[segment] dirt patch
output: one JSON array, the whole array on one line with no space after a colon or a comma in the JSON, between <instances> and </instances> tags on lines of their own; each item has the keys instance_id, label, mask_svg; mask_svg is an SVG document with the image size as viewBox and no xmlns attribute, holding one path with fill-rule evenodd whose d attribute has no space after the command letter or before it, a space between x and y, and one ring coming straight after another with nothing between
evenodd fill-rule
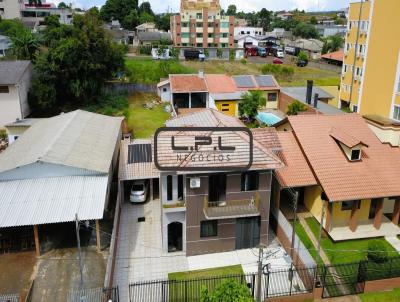
<instances>
[{"instance_id":1,"label":"dirt patch","mask_svg":"<svg viewBox=\"0 0 400 302\"><path fill-rule=\"evenodd\" d=\"M32 300L36 302L53 301L65 301L69 290L79 288L80 282L80 274L77 248L66 248L62 249L53 250L43 255L39 261L38 270L33 289ZM83 269L83 288L95 288L103 286L106 268L106 253L98 253L95 247L87 247L82 249Z\"/></svg>"},{"instance_id":2,"label":"dirt patch","mask_svg":"<svg viewBox=\"0 0 400 302\"><path fill-rule=\"evenodd\" d=\"M35 252L19 252L17 253L13 253L0 255L0 294L15 294L19 293L21 296L25 296L29 289L31 282L31 277L34 271L34 267L36 263Z\"/></svg>"}]
</instances>

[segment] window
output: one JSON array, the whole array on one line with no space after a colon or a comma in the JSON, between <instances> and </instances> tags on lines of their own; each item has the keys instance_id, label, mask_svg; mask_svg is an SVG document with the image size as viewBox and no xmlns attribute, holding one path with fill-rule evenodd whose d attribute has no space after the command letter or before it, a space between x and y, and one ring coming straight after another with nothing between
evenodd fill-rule
<instances>
[{"instance_id":1,"label":"window","mask_svg":"<svg viewBox=\"0 0 400 302\"><path fill-rule=\"evenodd\" d=\"M393 115L393 119L400 121L400 106L398 106L394 105Z\"/></svg>"},{"instance_id":2,"label":"window","mask_svg":"<svg viewBox=\"0 0 400 302\"><path fill-rule=\"evenodd\" d=\"M259 173L257 172L245 172L247 173L242 173L241 178L241 191L253 191L258 190L259 184Z\"/></svg>"},{"instance_id":3,"label":"window","mask_svg":"<svg viewBox=\"0 0 400 302\"><path fill-rule=\"evenodd\" d=\"M213 34L212 33L208 33L208 38L213 38Z\"/></svg>"},{"instance_id":4,"label":"window","mask_svg":"<svg viewBox=\"0 0 400 302\"><path fill-rule=\"evenodd\" d=\"M163 90L163 92L167 92L167 88L164 87Z\"/></svg>"},{"instance_id":5,"label":"window","mask_svg":"<svg viewBox=\"0 0 400 302\"><path fill-rule=\"evenodd\" d=\"M220 37L223 38L227 38L228 37L228 33L220 33Z\"/></svg>"},{"instance_id":6,"label":"window","mask_svg":"<svg viewBox=\"0 0 400 302\"><path fill-rule=\"evenodd\" d=\"M184 38L189 38L189 33L181 33L181 37Z\"/></svg>"},{"instance_id":7,"label":"window","mask_svg":"<svg viewBox=\"0 0 400 302\"><path fill-rule=\"evenodd\" d=\"M168 175L167 178L167 200L169 201L173 199L173 190L172 175Z\"/></svg>"},{"instance_id":8,"label":"window","mask_svg":"<svg viewBox=\"0 0 400 302\"><path fill-rule=\"evenodd\" d=\"M274 102L277 101L277 93L269 93L268 96L268 101Z\"/></svg>"},{"instance_id":9,"label":"window","mask_svg":"<svg viewBox=\"0 0 400 302\"><path fill-rule=\"evenodd\" d=\"M214 25L214 23L210 22L208 23L208 27L213 27Z\"/></svg>"},{"instance_id":10,"label":"window","mask_svg":"<svg viewBox=\"0 0 400 302\"><path fill-rule=\"evenodd\" d=\"M196 27L200 28L198 27L203 27L203 23L201 22L198 22L196 23Z\"/></svg>"},{"instance_id":11,"label":"window","mask_svg":"<svg viewBox=\"0 0 400 302\"><path fill-rule=\"evenodd\" d=\"M353 201L343 201L341 204L341 210L344 211L348 210L352 210L354 202L355 203L357 203L357 208L360 209L360 200L355 200Z\"/></svg>"},{"instance_id":12,"label":"window","mask_svg":"<svg viewBox=\"0 0 400 302\"><path fill-rule=\"evenodd\" d=\"M200 224L200 237L210 237L217 236L218 232L218 220L211 220L207 221L201 221Z\"/></svg>"},{"instance_id":13,"label":"window","mask_svg":"<svg viewBox=\"0 0 400 302\"><path fill-rule=\"evenodd\" d=\"M353 107L352 111L356 113L358 112L358 106L357 105L353 105Z\"/></svg>"},{"instance_id":14,"label":"window","mask_svg":"<svg viewBox=\"0 0 400 302\"><path fill-rule=\"evenodd\" d=\"M229 22L221 22L221 28L229 28Z\"/></svg>"},{"instance_id":15,"label":"window","mask_svg":"<svg viewBox=\"0 0 400 302\"><path fill-rule=\"evenodd\" d=\"M203 43L198 43L197 42L196 47L203 47Z\"/></svg>"},{"instance_id":16,"label":"window","mask_svg":"<svg viewBox=\"0 0 400 302\"><path fill-rule=\"evenodd\" d=\"M361 150L359 149L355 149L351 150L351 160L354 161L360 160L361 156Z\"/></svg>"},{"instance_id":17,"label":"window","mask_svg":"<svg viewBox=\"0 0 400 302\"><path fill-rule=\"evenodd\" d=\"M7 86L0 86L0 93L9 93L9 87Z\"/></svg>"},{"instance_id":18,"label":"window","mask_svg":"<svg viewBox=\"0 0 400 302\"><path fill-rule=\"evenodd\" d=\"M202 13L197 13L196 15L196 19L202 19Z\"/></svg>"},{"instance_id":19,"label":"window","mask_svg":"<svg viewBox=\"0 0 400 302\"><path fill-rule=\"evenodd\" d=\"M225 48L228 47L227 43L221 43L221 48Z\"/></svg>"},{"instance_id":20,"label":"window","mask_svg":"<svg viewBox=\"0 0 400 302\"><path fill-rule=\"evenodd\" d=\"M189 23L187 22L182 22L182 27L189 27ZM178 25L179 25L179 24L178 23Z\"/></svg>"},{"instance_id":21,"label":"window","mask_svg":"<svg viewBox=\"0 0 400 302\"><path fill-rule=\"evenodd\" d=\"M201 33L197 33L196 36L198 38L202 38L203 36L203 34Z\"/></svg>"}]
</instances>

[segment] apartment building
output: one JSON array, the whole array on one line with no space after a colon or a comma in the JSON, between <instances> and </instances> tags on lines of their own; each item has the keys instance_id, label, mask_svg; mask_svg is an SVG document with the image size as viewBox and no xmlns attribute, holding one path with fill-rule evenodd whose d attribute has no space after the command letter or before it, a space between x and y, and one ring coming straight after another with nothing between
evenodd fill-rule
<instances>
[{"instance_id":1,"label":"apartment building","mask_svg":"<svg viewBox=\"0 0 400 302\"><path fill-rule=\"evenodd\" d=\"M0 17L3 19L13 19L20 18L21 16L20 9L21 5L23 2L23 0L3 0L1 1L0 2Z\"/></svg>"},{"instance_id":2,"label":"apartment building","mask_svg":"<svg viewBox=\"0 0 400 302\"><path fill-rule=\"evenodd\" d=\"M350 4L345 47L340 94L340 102L339 106L348 108L363 115L374 115L389 119L400 120L400 41L397 37L400 33L400 20L398 16L400 9L400 2L396 0L367 0Z\"/></svg>"},{"instance_id":3,"label":"apartment building","mask_svg":"<svg viewBox=\"0 0 400 302\"><path fill-rule=\"evenodd\" d=\"M221 14L221 8L219 0L181 0L180 14L171 16L171 29L174 45L175 47L206 48L234 48L234 16L225 16Z\"/></svg>"}]
</instances>

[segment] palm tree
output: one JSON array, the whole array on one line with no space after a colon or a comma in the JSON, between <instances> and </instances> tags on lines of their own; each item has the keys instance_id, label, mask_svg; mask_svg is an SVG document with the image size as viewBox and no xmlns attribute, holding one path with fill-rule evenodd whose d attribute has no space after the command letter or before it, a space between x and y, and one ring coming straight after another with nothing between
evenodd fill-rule
<instances>
[{"instance_id":1,"label":"palm tree","mask_svg":"<svg viewBox=\"0 0 400 302\"><path fill-rule=\"evenodd\" d=\"M19 33L15 36L11 38L12 43L11 50L13 54L18 58L16 59L25 60L34 60L37 52L40 46L39 42L37 38L33 33L28 30L24 30Z\"/></svg>"},{"instance_id":2,"label":"palm tree","mask_svg":"<svg viewBox=\"0 0 400 302\"><path fill-rule=\"evenodd\" d=\"M253 90L255 91L250 91L242 95L242 100L240 104L240 114L242 117L245 116L250 120L254 120L258 113L258 110L260 106L266 102L265 98L263 95L262 91L257 91Z\"/></svg>"}]
</instances>

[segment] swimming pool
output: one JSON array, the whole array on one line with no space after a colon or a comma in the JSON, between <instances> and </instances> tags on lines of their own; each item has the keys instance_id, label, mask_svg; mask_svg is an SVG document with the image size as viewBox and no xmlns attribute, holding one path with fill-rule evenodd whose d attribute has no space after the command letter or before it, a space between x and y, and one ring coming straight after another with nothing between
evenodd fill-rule
<instances>
[{"instance_id":1,"label":"swimming pool","mask_svg":"<svg viewBox=\"0 0 400 302\"><path fill-rule=\"evenodd\" d=\"M262 122L269 126L273 125L278 122L282 120L283 119L273 113L267 112L259 112L257 116L257 120L258 119Z\"/></svg>"}]
</instances>

